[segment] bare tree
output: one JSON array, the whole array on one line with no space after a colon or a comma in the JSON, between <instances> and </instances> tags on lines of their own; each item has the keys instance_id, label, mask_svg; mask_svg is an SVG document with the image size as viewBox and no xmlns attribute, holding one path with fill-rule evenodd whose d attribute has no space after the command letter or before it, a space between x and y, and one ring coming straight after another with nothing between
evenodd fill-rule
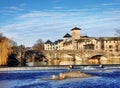
<instances>
[{"instance_id":1,"label":"bare tree","mask_svg":"<svg viewBox=\"0 0 120 88\"><path fill-rule=\"evenodd\" d=\"M18 46L17 45L17 42L12 40L10 40L11 45L14 47Z\"/></svg>"},{"instance_id":2,"label":"bare tree","mask_svg":"<svg viewBox=\"0 0 120 88\"><path fill-rule=\"evenodd\" d=\"M43 43L42 39L38 39L34 45L33 44L33 49L36 50L42 51L44 48L44 41Z\"/></svg>"},{"instance_id":3,"label":"bare tree","mask_svg":"<svg viewBox=\"0 0 120 88\"><path fill-rule=\"evenodd\" d=\"M117 42L118 40L116 47L117 45L117 50L119 53L120 49L120 29L118 28L115 29L116 33L116 36L118 36L117 39L118 37Z\"/></svg>"},{"instance_id":4,"label":"bare tree","mask_svg":"<svg viewBox=\"0 0 120 88\"><path fill-rule=\"evenodd\" d=\"M116 28L118 29L115 29L116 33L116 35L120 37L120 29Z\"/></svg>"},{"instance_id":5,"label":"bare tree","mask_svg":"<svg viewBox=\"0 0 120 88\"><path fill-rule=\"evenodd\" d=\"M4 36L2 35L4 34L0 33L0 37Z\"/></svg>"}]
</instances>

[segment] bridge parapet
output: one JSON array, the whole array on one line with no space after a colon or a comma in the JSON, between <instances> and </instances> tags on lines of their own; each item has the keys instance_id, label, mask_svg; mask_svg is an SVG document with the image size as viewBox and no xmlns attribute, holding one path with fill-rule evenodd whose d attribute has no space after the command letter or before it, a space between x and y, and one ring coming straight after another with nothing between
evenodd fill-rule
<instances>
[{"instance_id":1,"label":"bridge parapet","mask_svg":"<svg viewBox=\"0 0 120 88\"><path fill-rule=\"evenodd\" d=\"M72 50L67 51L69 50L46 50L48 51L43 51L44 54L50 63L51 63L52 60L54 64L55 62L57 65L60 64L64 65L73 64L78 64L76 65L83 64L90 64L88 63L93 64L98 64L102 63L104 64L108 62L106 61L110 62L108 61L112 61L114 60L112 56L112 54L117 55L119 55L120 57L120 53L115 54L111 52L110 54L110 52L100 51L94 51L90 50L92 51L88 51Z\"/></svg>"},{"instance_id":2,"label":"bridge parapet","mask_svg":"<svg viewBox=\"0 0 120 88\"><path fill-rule=\"evenodd\" d=\"M108 54L106 52L102 51L91 51L93 50L89 51L91 50L87 51L75 50L46 50L45 52L44 50L44 55L45 53L46 58L50 59L57 58L62 58L65 56L63 55L68 55L73 56L73 58L76 56L82 58L82 59L87 58L94 57L92 56L98 55L105 56Z\"/></svg>"}]
</instances>

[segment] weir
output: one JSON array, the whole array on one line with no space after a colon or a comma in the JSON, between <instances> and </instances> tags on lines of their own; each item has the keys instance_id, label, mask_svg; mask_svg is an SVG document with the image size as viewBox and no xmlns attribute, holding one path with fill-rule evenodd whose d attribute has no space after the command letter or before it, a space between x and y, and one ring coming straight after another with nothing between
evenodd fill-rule
<instances>
[{"instance_id":1,"label":"weir","mask_svg":"<svg viewBox=\"0 0 120 88\"><path fill-rule=\"evenodd\" d=\"M68 66L42 66L40 67L2 67L1 66L0 71L13 71L26 70L49 70L52 69L50 70L55 69L68 69L70 67Z\"/></svg>"},{"instance_id":2,"label":"weir","mask_svg":"<svg viewBox=\"0 0 120 88\"><path fill-rule=\"evenodd\" d=\"M72 65L72 68L70 67L71 65L49 65L51 66L47 66L33 67L0 67L0 71L2 72L3 71L20 71L24 70L22 71L27 70L54 70L65 69L70 70L68 69L80 69L86 67L93 68L91 67L95 68L93 67L97 68L95 67L99 68L97 67L101 68L101 65ZM119 68L120 68L120 64L102 64L103 69L104 67L113 68L115 67L116 69L116 67Z\"/></svg>"}]
</instances>

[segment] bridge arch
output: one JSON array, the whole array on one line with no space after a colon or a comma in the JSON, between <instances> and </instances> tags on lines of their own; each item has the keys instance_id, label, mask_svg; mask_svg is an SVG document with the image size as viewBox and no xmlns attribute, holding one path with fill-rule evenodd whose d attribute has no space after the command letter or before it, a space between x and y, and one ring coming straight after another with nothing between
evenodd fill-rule
<instances>
[{"instance_id":1,"label":"bridge arch","mask_svg":"<svg viewBox=\"0 0 120 88\"><path fill-rule=\"evenodd\" d=\"M90 57L89 58L89 59L93 59L98 58L99 60L101 56L104 56L100 54L96 54L98 55L94 55Z\"/></svg>"},{"instance_id":2,"label":"bridge arch","mask_svg":"<svg viewBox=\"0 0 120 88\"><path fill-rule=\"evenodd\" d=\"M102 63L103 58L102 60L103 56L104 58L106 57L102 54L95 54L97 55L93 55L88 58L88 62L91 64L102 64ZM105 58L104 61L105 60L106 60Z\"/></svg>"}]
</instances>

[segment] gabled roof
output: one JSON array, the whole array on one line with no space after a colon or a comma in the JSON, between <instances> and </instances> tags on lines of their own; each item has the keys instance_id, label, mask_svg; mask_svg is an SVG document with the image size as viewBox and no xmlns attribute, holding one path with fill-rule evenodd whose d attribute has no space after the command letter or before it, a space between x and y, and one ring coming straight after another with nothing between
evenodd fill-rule
<instances>
[{"instance_id":1,"label":"gabled roof","mask_svg":"<svg viewBox=\"0 0 120 88\"><path fill-rule=\"evenodd\" d=\"M105 40L110 41L119 41L120 39L120 37L96 37L97 40L102 40L107 41Z\"/></svg>"},{"instance_id":2,"label":"gabled roof","mask_svg":"<svg viewBox=\"0 0 120 88\"><path fill-rule=\"evenodd\" d=\"M82 38L90 38L86 35L84 36L79 36Z\"/></svg>"},{"instance_id":3,"label":"gabled roof","mask_svg":"<svg viewBox=\"0 0 120 88\"><path fill-rule=\"evenodd\" d=\"M71 31L76 30L81 30L81 28L75 27L72 29L71 30Z\"/></svg>"},{"instance_id":4,"label":"gabled roof","mask_svg":"<svg viewBox=\"0 0 120 88\"><path fill-rule=\"evenodd\" d=\"M49 40L48 40L44 43L47 44L51 44L53 43Z\"/></svg>"},{"instance_id":5,"label":"gabled roof","mask_svg":"<svg viewBox=\"0 0 120 88\"><path fill-rule=\"evenodd\" d=\"M66 33L63 37L63 38L67 38L72 36L68 33Z\"/></svg>"},{"instance_id":6,"label":"gabled roof","mask_svg":"<svg viewBox=\"0 0 120 88\"><path fill-rule=\"evenodd\" d=\"M59 43L63 41L64 40L60 39L54 42L55 44Z\"/></svg>"}]
</instances>

